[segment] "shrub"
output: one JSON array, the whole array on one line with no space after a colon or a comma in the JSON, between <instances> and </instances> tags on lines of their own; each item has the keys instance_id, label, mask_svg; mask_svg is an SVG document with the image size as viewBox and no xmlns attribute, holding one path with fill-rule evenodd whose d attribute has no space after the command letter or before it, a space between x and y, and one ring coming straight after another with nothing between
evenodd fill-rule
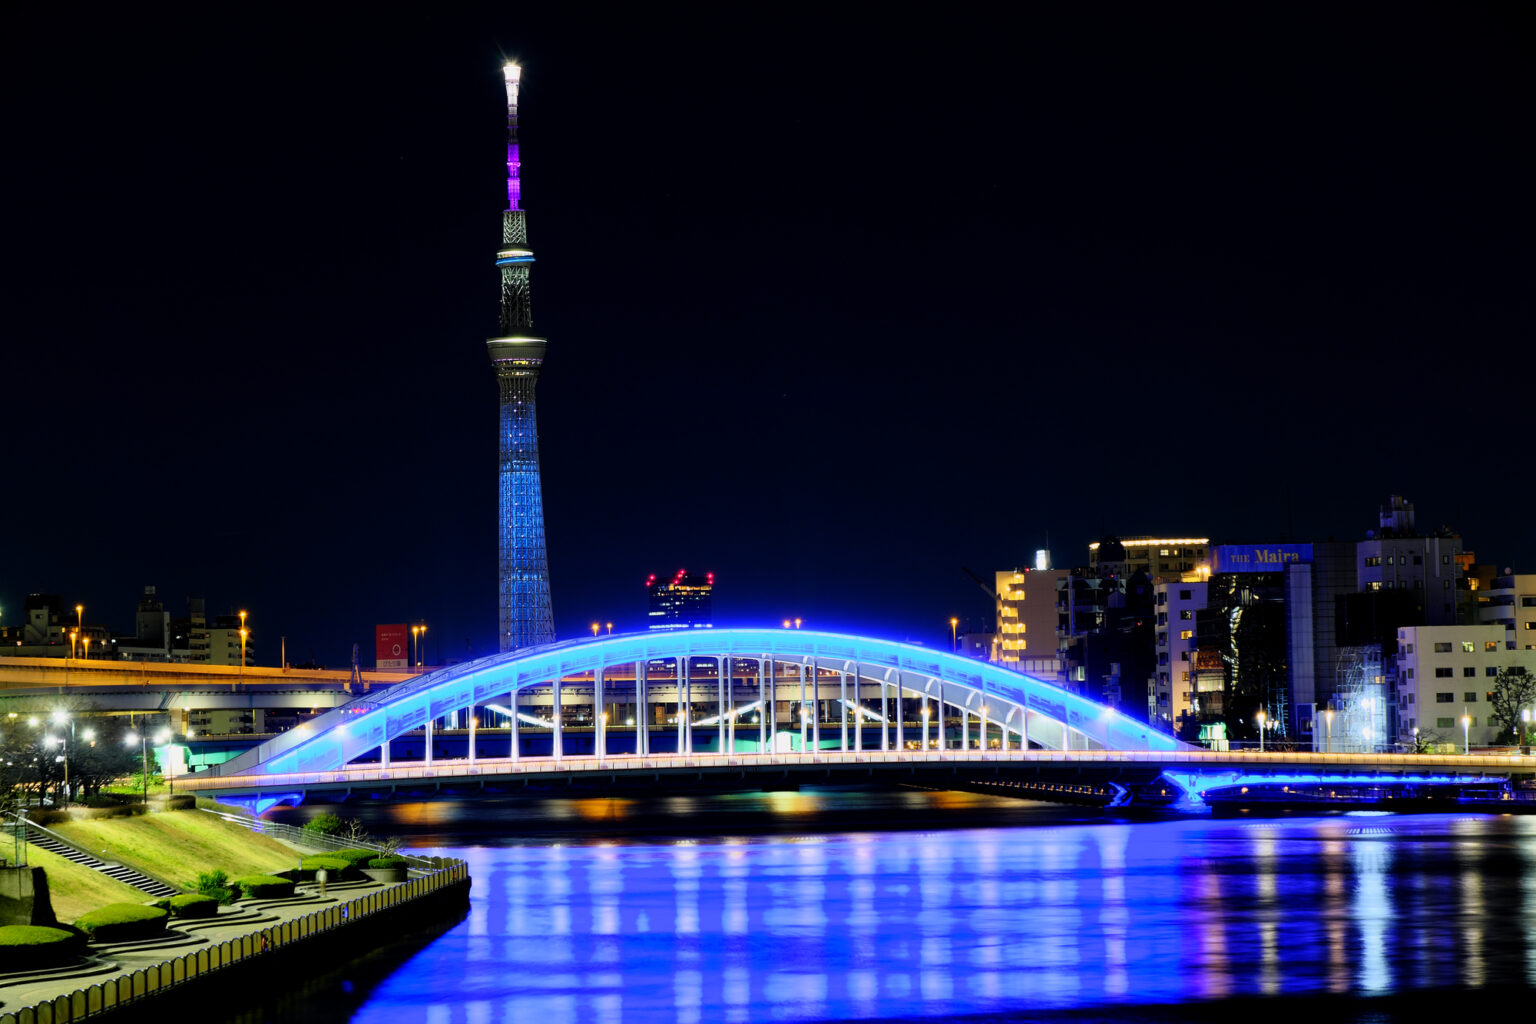
<instances>
[{"instance_id":1,"label":"shrub","mask_svg":"<svg viewBox=\"0 0 1536 1024\"><path fill-rule=\"evenodd\" d=\"M82 952L85 945L85 937L77 932L61 928L26 925L0 926L0 960L10 969L50 966L68 961Z\"/></svg>"},{"instance_id":2,"label":"shrub","mask_svg":"<svg viewBox=\"0 0 1536 1024\"><path fill-rule=\"evenodd\" d=\"M197 894L211 897L221 904L227 904L233 902L235 895L235 891L231 886L227 874L221 869L199 873L197 881Z\"/></svg>"},{"instance_id":3,"label":"shrub","mask_svg":"<svg viewBox=\"0 0 1536 1024\"><path fill-rule=\"evenodd\" d=\"M342 860L353 866L359 866L380 855L375 851L363 849L343 849L326 853L322 856Z\"/></svg>"},{"instance_id":4,"label":"shrub","mask_svg":"<svg viewBox=\"0 0 1536 1024\"><path fill-rule=\"evenodd\" d=\"M173 897L168 901L169 909L173 916L181 918L208 918L216 916L221 901L211 895L195 894L184 894Z\"/></svg>"},{"instance_id":5,"label":"shrub","mask_svg":"<svg viewBox=\"0 0 1536 1024\"><path fill-rule=\"evenodd\" d=\"M104 942L126 941L151 937L163 933L169 915L165 909L147 905L119 903L111 904L88 913L75 922L76 927L85 932L92 940Z\"/></svg>"},{"instance_id":6,"label":"shrub","mask_svg":"<svg viewBox=\"0 0 1536 1024\"><path fill-rule=\"evenodd\" d=\"M166 803L166 810L187 810L194 809L197 805L197 799L195 796L186 794L176 794L168 797Z\"/></svg>"},{"instance_id":7,"label":"shrub","mask_svg":"<svg viewBox=\"0 0 1536 1024\"><path fill-rule=\"evenodd\" d=\"M235 879L232 884L238 887L246 899L267 899L293 896L295 883L291 880L268 875L252 875Z\"/></svg>"},{"instance_id":8,"label":"shrub","mask_svg":"<svg viewBox=\"0 0 1536 1024\"><path fill-rule=\"evenodd\" d=\"M85 806L89 808L115 808L123 805L126 801L121 797L108 793L102 792L86 797Z\"/></svg>"},{"instance_id":9,"label":"shrub","mask_svg":"<svg viewBox=\"0 0 1536 1024\"><path fill-rule=\"evenodd\" d=\"M338 815L327 812L322 812L302 825L302 829L326 835L336 835L341 833L344 827L342 820Z\"/></svg>"},{"instance_id":10,"label":"shrub","mask_svg":"<svg viewBox=\"0 0 1536 1024\"><path fill-rule=\"evenodd\" d=\"M409 866L409 862L406 858L397 856L384 856L380 857L374 857L367 862L367 867L375 869L383 869Z\"/></svg>"},{"instance_id":11,"label":"shrub","mask_svg":"<svg viewBox=\"0 0 1536 1024\"><path fill-rule=\"evenodd\" d=\"M326 870L329 880L340 880L344 875L355 874L352 864L345 860L328 855L316 855L303 858L300 865L303 876L307 879L315 877L315 873L322 869Z\"/></svg>"}]
</instances>

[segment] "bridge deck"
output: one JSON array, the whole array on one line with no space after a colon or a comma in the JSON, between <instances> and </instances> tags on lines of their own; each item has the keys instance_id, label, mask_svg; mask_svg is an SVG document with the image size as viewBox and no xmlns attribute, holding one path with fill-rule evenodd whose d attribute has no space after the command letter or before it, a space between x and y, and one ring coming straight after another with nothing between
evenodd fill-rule
<instances>
[{"instance_id":1,"label":"bridge deck","mask_svg":"<svg viewBox=\"0 0 1536 1024\"><path fill-rule=\"evenodd\" d=\"M191 792L245 794L419 782L433 783L504 778L569 778L589 774L705 772L722 773L784 769L926 766L1053 766L1062 768L1119 767L1126 769L1262 772L1320 775L1343 773L1493 775L1536 774L1536 755L1456 755L1217 752L1198 750L1164 751L1058 750L1000 751L945 751L815 751L804 753L570 756L460 760L395 764L388 768L364 765L323 772L180 777L176 787Z\"/></svg>"}]
</instances>

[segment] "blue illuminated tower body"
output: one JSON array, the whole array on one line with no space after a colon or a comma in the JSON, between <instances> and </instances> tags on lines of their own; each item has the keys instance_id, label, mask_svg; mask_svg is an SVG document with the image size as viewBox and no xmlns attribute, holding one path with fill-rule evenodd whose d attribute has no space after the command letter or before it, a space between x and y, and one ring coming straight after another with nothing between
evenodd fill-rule
<instances>
[{"instance_id":1,"label":"blue illuminated tower body","mask_svg":"<svg viewBox=\"0 0 1536 1024\"><path fill-rule=\"evenodd\" d=\"M555 640L543 518L535 392L547 341L532 334L529 274L534 255L528 246L525 215L521 207L517 113L520 67L508 63L504 68L508 107L507 150L508 209L503 213L501 243L495 260L501 274L500 335L487 341L490 358L496 371L500 395L498 519L499 547L499 648L504 652Z\"/></svg>"}]
</instances>

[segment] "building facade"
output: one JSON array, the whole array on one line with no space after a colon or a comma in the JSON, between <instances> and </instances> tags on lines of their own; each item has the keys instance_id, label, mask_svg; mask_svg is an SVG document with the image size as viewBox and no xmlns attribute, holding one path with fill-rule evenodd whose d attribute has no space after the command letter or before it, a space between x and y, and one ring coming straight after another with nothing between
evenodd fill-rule
<instances>
[{"instance_id":1,"label":"building facade","mask_svg":"<svg viewBox=\"0 0 1536 1024\"><path fill-rule=\"evenodd\" d=\"M647 629L665 629L708 628L713 625L712 601L713 573L691 574L679 569L669 580L659 583L654 573L647 579L648 612Z\"/></svg>"},{"instance_id":2,"label":"building facade","mask_svg":"<svg viewBox=\"0 0 1536 1024\"><path fill-rule=\"evenodd\" d=\"M1455 746L1483 747L1495 744L1503 725L1493 720L1491 697L1500 669L1524 668L1527 673L1536 676L1536 649L1508 649L1505 628L1500 623L1479 625L1406 627L1398 630L1395 660L1395 710L1393 723L1396 741L1410 749L1416 739Z\"/></svg>"}]
</instances>

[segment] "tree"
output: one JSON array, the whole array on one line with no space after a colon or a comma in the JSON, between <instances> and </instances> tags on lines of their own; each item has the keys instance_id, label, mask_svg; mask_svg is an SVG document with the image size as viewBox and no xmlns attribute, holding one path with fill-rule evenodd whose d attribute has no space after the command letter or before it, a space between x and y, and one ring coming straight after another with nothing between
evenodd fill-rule
<instances>
[{"instance_id":1,"label":"tree","mask_svg":"<svg viewBox=\"0 0 1536 1024\"><path fill-rule=\"evenodd\" d=\"M1536 706L1536 676L1531 676L1524 667L1510 667L1499 670L1489 697L1493 709L1491 718L1503 724L1501 739L1506 735L1516 738L1521 732L1521 710L1530 711Z\"/></svg>"}]
</instances>

